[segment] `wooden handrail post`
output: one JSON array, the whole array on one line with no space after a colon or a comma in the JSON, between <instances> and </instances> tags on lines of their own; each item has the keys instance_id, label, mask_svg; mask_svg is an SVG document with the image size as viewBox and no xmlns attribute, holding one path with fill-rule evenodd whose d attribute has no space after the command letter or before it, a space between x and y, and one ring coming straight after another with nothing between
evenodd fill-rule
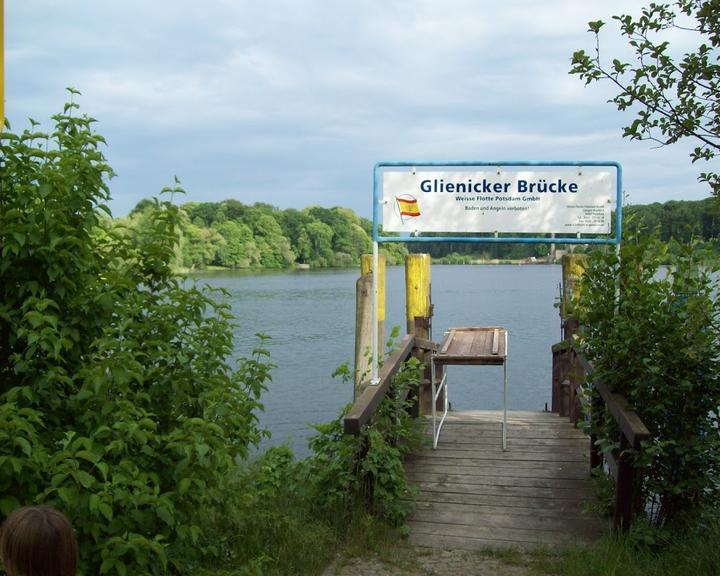
<instances>
[{"instance_id":1,"label":"wooden handrail post","mask_svg":"<svg viewBox=\"0 0 720 576\"><path fill-rule=\"evenodd\" d=\"M627 531L631 524L634 511L635 473L629 449L630 445L625 435L621 433L620 452L618 463L614 516L614 527L616 531Z\"/></svg>"}]
</instances>

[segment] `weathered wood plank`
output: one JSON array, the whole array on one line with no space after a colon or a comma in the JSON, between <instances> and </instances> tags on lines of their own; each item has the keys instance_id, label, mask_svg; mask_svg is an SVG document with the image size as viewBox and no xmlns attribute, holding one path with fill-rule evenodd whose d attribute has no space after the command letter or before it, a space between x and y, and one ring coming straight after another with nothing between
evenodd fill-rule
<instances>
[{"instance_id":1,"label":"weathered wood plank","mask_svg":"<svg viewBox=\"0 0 720 576\"><path fill-rule=\"evenodd\" d=\"M470 484L488 486L504 486L542 488L555 489L559 493L568 490L584 490L587 486L586 479L571 479L519 477L506 475L502 476L480 476L473 474L445 473L428 472L418 469L408 472L408 478L412 481L435 482L449 484Z\"/></svg>"},{"instance_id":2,"label":"weathered wood plank","mask_svg":"<svg viewBox=\"0 0 720 576\"><path fill-rule=\"evenodd\" d=\"M423 490L418 493L415 502L419 504L424 502L465 504L506 510L515 512L519 514L542 514L550 516L559 515L564 517L582 515L586 504L596 503L596 498L542 498L534 495L526 497L492 495L468 493L440 492L429 490Z\"/></svg>"},{"instance_id":3,"label":"weathered wood plank","mask_svg":"<svg viewBox=\"0 0 720 576\"><path fill-rule=\"evenodd\" d=\"M589 439L566 420L547 413L509 413L508 450L504 452L499 448L501 412L453 412L445 425L437 450L428 449L407 459L405 468L409 481L418 488L415 513L410 520L411 540L418 545L476 549L481 547L554 545L574 543L579 539L591 540L604 531L607 523L587 515L584 510L597 499L588 480Z\"/></svg>"},{"instance_id":4,"label":"weathered wood plank","mask_svg":"<svg viewBox=\"0 0 720 576\"><path fill-rule=\"evenodd\" d=\"M440 481L434 482L415 479L411 482L423 491L436 491L451 492L460 494L467 493L487 495L527 497L534 497L548 499L572 499L582 502L592 499L594 495L590 485L585 489L569 489L560 491L554 488L550 488L519 486L505 486L488 483L471 483L465 484L454 482L446 482Z\"/></svg>"},{"instance_id":5,"label":"weathered wood plank","mask_svg":"<svg viewBox=\"0 0 720 576\"><path fill-rule=\"evenodd\" d=\"M455 464L454 461L450 460L437 463L419 462L408 462L405 466L406 471L410 474L416 473L421 474L442 474L450 472L457 474L465 474L480 477L500 478L504 476L510 476L516 478L559 479L574 479L587 480L587 466L569 467L549 470L545 467L527 467L507 466L503 467L493 466L480 466L463 462Z\"/></svg>"},{"instance_id":6,"label":"weathered wood plank","mask_svg":"<svg viewBox=\"0 0 720 576\"><path fill-rule=\"evenodd\" d=\"M603 398L608 409L614 417L632 447L639 448L641 442L649 438L650 434L648 430L638 415L630 407L626 399L622 395L611 393L604 383L597 382L593 384Z\"/></svg>"},{"instance_id":7,"label":"weathered wood plank","mask_svg":"<svg viewBox=\"0 0 720 576\"><path fill-rule=\"evenodd\" d=\"M553 447L558 449L576 447L585 449L589 449L589 439L586 437L557 437L553 438L539 437L516 437L508 437L508 449L516 448L521 449L533 449L536 447ZM478 447L485 446L492 447L497 445L497 438L483 435L473 436L469 437L456 434L443 435L443 445L470 445Z\"/></svg>"},{"instance_id":8,"label":"weathered wood plank","mask_svg":"<svg viewBox=\"0 0 720 576\"><path fill-rule=\"evenodd\" d=\"M504 452L500 449L495 451L459 449L452 447L444 447L441 453L444 457L461 459L468 458L473 458L487 460L514 461L523 462L527 461L548 462L589 462L589 455L585 454L557 454L530 452L509 451ZM437 457L429 454L426 458L431 459Z\"/></svg>"},{"instance_id":9,"label":"weathered wood plank","mask_svg":"<svg viewBox=\"0 0 720 576\"><path fill-rule=\"evenodd\" d=\"M350 434L359 434L361 428L370 418L389 388L391 380L398 371L402 363L411 353L414 343L414 336L406 335L401 341L398 348L385 362L379 371L378 377L380 381L377 385L369 385L356 400L353 406L344 419L344 432Z\"/></svg>"}]
</instances>

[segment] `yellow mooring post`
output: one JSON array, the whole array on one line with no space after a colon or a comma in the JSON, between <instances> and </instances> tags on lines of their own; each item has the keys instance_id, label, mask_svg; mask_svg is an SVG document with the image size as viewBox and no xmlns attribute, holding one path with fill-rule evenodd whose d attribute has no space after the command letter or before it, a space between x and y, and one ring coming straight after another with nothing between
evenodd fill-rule
<instances>
[{"instance_id":1,"label":"yellow mooring post","mask_svg":"<svg viewBox=\"0 0 720 576\"><path fill-rule=\"evenodd\" d=\"M372 271L373 255L363 255L361 259L361 275L356 284L356 323L355 346L354 399L364 389L371 377L371 370L373 299ZM378 332L381 343L384 338L385 310L386 260L385 255L379 253L378 258Z\"/></svg>"},{"instance_id":2,"label":"yellow mooring post","mask_svg":"<svg viewBox=\"0 0 720 576\"><path fill-rule=\"evenodd\" d=\"M386 316L386 258L385 254L378 254L378 321L380 340L381 352L385 334L384 327ZM372 276L373 260L372 254L367 254L361 256L361 276Z\"/></svg>"},{"instance_id":3,"label":"yellow mooring post","mask_svg":"<svg viewBox=\"0 0 720 576\"><path fill-rule=\"evenodd\" d=\"M431 336L432 307L431 298L431 258L429 254L411 254L406 257L405 263L407 331L419 338L429 340ZM430 383L433 373L431 366L432 359L429 352L418 351L416 356L425 366L424 381L418 392L418 415L424 415L432 413L432 388ZM444 394L437 398L437 405L441 405L444 400ZM439 371L435 375L436 379L442 375Z\"/></svg>"},{"instance_id":4,"label":"yellow mooring post","mask_svg":"<svg viewBox=\"0 0 720 576\"><path fill-rule=\"evenodd\" d=\"M578 323L574 315L572 308L572 299L579 297L579 283L585 271L587 263L586 255L582 254L565 254L562 258L562 290L560 312L562 324L562 338L566 339L577 333Z\"/></svg>"},{"instance_id":5,"label":"yellow mooring post","mask_svg":"<svg viewBox=\"0 0 720 576\"><path fill-rule=\"evenodd\" d=\"M415 317L427 318L431 316L431 303L430 288L431 284L430 271L431 258L429 254L411 254L406 256L405 266L406 270L406 306L407 332L428 340L429 336L428 330L421 334L416 334L415 323Z\"/></svg>"},{"instance_id":6,"label":"yellow mooring post","mask_svg":"<svg viewBox=\"0 0 720 576\"><path fill-rule=\"evenodd\" d=\"M4 127L4 103L5 99L4 92L4 0L0 0L0 131L2 131Z\"/></svg>"}]
</instances>

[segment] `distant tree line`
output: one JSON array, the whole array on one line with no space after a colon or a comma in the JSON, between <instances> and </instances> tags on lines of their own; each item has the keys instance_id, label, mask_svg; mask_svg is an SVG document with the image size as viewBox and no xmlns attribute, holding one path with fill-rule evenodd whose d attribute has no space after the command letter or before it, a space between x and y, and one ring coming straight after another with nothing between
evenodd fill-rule
<instances>
[{"instance_id":1,"label":"distant tree line","mask_svg":"<svg viewBox=\"0 0 720 576\"><path fill-rule=\"evenodd\" d=\"M177 262L180 267L191 269L202 269L213 266L235 269L252 268L285 268L300 264L304 264L314 268L329 267L347 267L359 264L360 256L371 251L372 222L357 215L350 209L338 207L329 208L314 206L302 209L281 209L265 203L245 204L233 199L217 202L188 202L180 207L181 218ZM124 222L131 229L141 228L153 201L145 199L138 203ZM385 247L389 263L401 262L406 252L402 244Z\"/></svg>"},{"instance_id":2,"label":"distant tree line","mask_svg":"<svg viewBox=\"0 0 720 576\"><path fill-rule=\"evenodd\" d=\"M372 222L347 208L314 206L302 209L281 209L265 203L245 204L233 199L220 202L187 202L180 207L180 235L176 255L177 267L191 269L203 269L214 266L233 269L256 268L286 268L301 264L315 268L330 267L347 267L357 265L361 255L371 252ZM698 201L673 201L625 207L625 230L629 232L657 233L662 241L674 244L685 244L693 238L718 250L720 234L720 211L714 198ZM545 257L548 253L548 244L493 244L447 243L402 244L387 243L382 246L390 264L400 263L407 252L429 252L437 261L449 263L467 263L478 260L513 260ZM137 230L144 226L152 200L144 199L138 203L127 218L117 220L118 225Z\"/></svg>"}]
</instances>

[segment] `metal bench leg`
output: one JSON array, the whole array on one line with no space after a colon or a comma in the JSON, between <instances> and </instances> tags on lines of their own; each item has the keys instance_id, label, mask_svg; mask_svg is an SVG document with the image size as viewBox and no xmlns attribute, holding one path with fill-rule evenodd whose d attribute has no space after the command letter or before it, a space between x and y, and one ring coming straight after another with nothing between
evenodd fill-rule
<instances>
[{"instance_id":1,"label":"metal bench leg","mask_svg":"<svg viewBox=\"0 0 720 576\"><path fill-rule=\"evenodd\" d=\"M435 364L432 360L431 367L431 380L432 402L433 437L433 449L437 448L440 433L448 412L447 370L444 371L439 387L436 388L435 381ZM443 414L438 425L437 423L437 411L436 407L438 396L443 392L443 388L445 392L444 399Z\"/></svg>"},{"instance_id":2,"label":"metal bench leg","mask_svg":"<svg viewBox=\"0 0 720 576\"><path fill-rule=\"evenodd\" d=\"M503 364L504 368L504 389L503 412L502 441L502 448L504 452L507 447L507 359L506 357Z\"/></svg>"}]
</instances>

